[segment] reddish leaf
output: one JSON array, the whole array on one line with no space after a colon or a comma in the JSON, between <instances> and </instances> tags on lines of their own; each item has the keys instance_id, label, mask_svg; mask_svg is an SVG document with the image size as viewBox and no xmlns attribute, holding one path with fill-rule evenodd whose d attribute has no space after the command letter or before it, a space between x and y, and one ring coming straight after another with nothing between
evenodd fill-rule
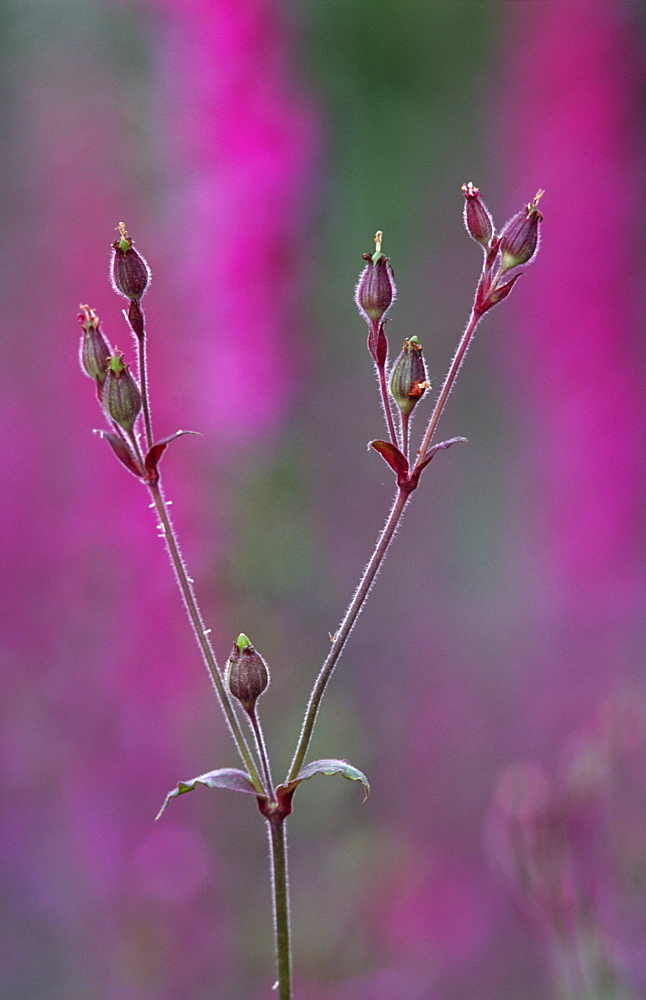
<instances>
[{"instance_id":1,"label":"reddish leaf","mask_svg":"<svg viewBox=\"0 0 646 1000\"><path fill-rule=\"evenodd\" d=\"M138 478L142 478L142 471L130 447L122 438L115 434L102 431L101 436L105 438L111 446L116 456L123 465L134 475Z\"/></svg>"},{"instance_id":2,"label":"reddish leaf","mask_svg":"<svg viewBox=\"0 0 646 1000\"><path fill-rule=\"evenodd\" d=\"M398 485L404 485L408 479L409 465L408 460L396 446L389 442L377 440L369 443L369 447L371 447L379 453L396 474Z\"/></svg>"},{"instance_id":3,"label":"reddish leaf","mask_svg":"<svg viewBox=\"0 0 646 1000\"><path fill-rule=\"evenodd\" d=\"M441 442L431 447L424 460L412 473L410 478L416 485L423 470L430 462L438 451L447 449L456 443L467 443L467 439L463 437L455 437Z\"/></svg>"},{"instance_id":4,"label":"reddish leaf","mask_svg":"<svg viewBox=\"0 0 646 1000\"><path fill-rule=\"evenodd\" d=\"M189 434L199 434L199 432L178 430L178 432L153 444L147 454L145 460L145 467L148 479L156 482L159 476L158 469L158 464L166 449L169 443L181 436Z\"/></svg>"}]
</instances>

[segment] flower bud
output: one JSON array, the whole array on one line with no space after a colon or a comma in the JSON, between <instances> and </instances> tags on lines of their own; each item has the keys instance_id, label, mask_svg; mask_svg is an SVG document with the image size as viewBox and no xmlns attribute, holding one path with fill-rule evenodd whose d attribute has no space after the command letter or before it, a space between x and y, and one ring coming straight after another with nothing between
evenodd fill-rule
<instances>
[{"instance_id":1,"label":"flower bud","mask_svg":"<svg viewBox=\"0 0 646 1000\"><path fill-rule=\"evenodd\" d=\"M462 191L465 196L464 217L465 226L473 239L484 247L488 247L494 234L493 221L486 206L480 197L479 189L474 186L472 182L462 185Z\"/></svg>"},{"instance_id":2,"label":"flower bud","mask_svg":"<svg viewBox=\"0 0 646 1000\"><path fill-rule=\"evenodd\" d=\"M80 347L80 360L81 366L87 375L95 380L99 389L104 384L112 352L100 329L100 321L95 311L86 305L80 305L82 312L78 315L78 320L84 331Z\"/></svg>"},{"instance_id":3,"label":"flower bud","mask_svg":"<svg viewBox=\"0 0 646 1000\"><path fill-rule=\"evenodd\" d=\"M141 409L142 402L139 389L127 366L123 362L123 354L116 354L111 358L103 387L103 405L107 416L129 433L132 431L136 419Z\"/></svg>"},{"instance_id":4,"label":"flower bud","mask_svg":"<svg viewBox=\"0 0 646 1000\"><path fill-rule=\"evenodd\" d=\"M145 260L134 248L132 239L128 235L124 223L119 223L118 230L121 237L112 244L113 255L111 265L111 274L114 287L116 291L132 301L139 301L143 295L150 280L150 270Z\"/></svg>"},{"instance_id":5,"label":"flower bud","mask_svg":"<svg viewBox=\"0 0 646 1000\"><path fill-rule=\"evenodd\" d=\"M225 681L231 693L248 713L253 712L257 700L267 688L269 683L269 672L264 660L251 644L246 635L240 634L233 647L226 665Z\"/></svg>"},{"instance_id":6,"label":"flower bud","mask_svg":"<svg viewBox=\"0 0 646 1000\"><path fill-rule=\"evenodd\" d=\"M359 278L355 293L355 300L359 310L367 321L376 324L380 323L396 296L396 289L391 266L388 258L381 253L381 245L382 233L378 232L375 237L375 241L377 249L373 255L364 254L363 259L368 262Z\"/></svg>"},{"instance_id":7,"label":"flower bud","mask_svg":"<svg viewBox=\"0 0 646 1000\"><path fill-rule=\"evenodd\" d=\"M393 367L390 382L390 388L392 396L404 416L409 415L426 389L430 387L427 379L424 361L422 355L422 348L418 338L415 336L404 341L403 348Z\"/></svg>"},{"instance_id":8,"label":"flower bud","mask_svg":"<svg viewBox=\"0 0 646 1000\"><path fill-rule=\"evenodd\" d=\"M539 224L543 221L543 217L537 208L538 203L544 192L539 189L534 200L507 222L500 236L499 248L502 256L501 268L502 272L529 262L537 252L539 240Z\"/></svg>"}]
</instances>

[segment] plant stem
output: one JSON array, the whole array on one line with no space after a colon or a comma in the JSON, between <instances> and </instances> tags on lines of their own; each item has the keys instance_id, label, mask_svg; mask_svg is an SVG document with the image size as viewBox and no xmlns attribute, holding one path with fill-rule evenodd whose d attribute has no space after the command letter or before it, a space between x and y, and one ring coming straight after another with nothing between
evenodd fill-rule
<instances>
[{"instance_id":1,"label":"plant stem","mask_svg":"<svg viewBox=\"0 0 646 1000\"><path fill-rule=\"evenodd\" d=\"M394 423L386 381L385 368L382 364L382 366L377 366L382 403L391 442L396 448L399 444Z\"/></svg>"},{"instance_id":2,"label":"plant stem","mask_svg":"<svg viewBox=\"0 0 646 1000\"><path fill-rule=\"evenodd\" d=\"M276 955L278 981L277 1000L291 1000L291 960L289 904L285 818L275 813L267 819L269 829L271 849L272 888Z\"/></svg>"},{"instance_id":3,"label":"plant stem","mask_svg":"<svg viewBox=\"0 0 646 1000\"><path fill-rule=\"evenodd\" d=\"M187 611L191 626L236 746L256 790L261 795L265 794L264 787L226 689L200 613L196 598L182 558L160 485L149 483L148 488L154 503L177 582Z\"/></svg>"},{"instance_id":4,"label":"plant stem","mask_svg":"<svg viewBox=\"0 0 646 1000\"><path fill-rule=\"evenodd\" d=\"M139 373L145 430L147 446L147 450L151 449L153 442L153 438L151 417L148 391L147 386L146 342L145 335L137 339L139 359Z\"/></svg>"},{"instance_id":5,"label":"plant stem","mask_svg":"<svg viewBox=\"0 0 646 1000\"><path fill-rule=\"evenodd\" d=\"M363 575L333 640L330 650L322 666L311 693L305 717L294 757L286 780L291 781L296 777L302 767L312 735L318 712L325 689L351 630L366 600L372 584L381 565L410 495L409 491L399 488L386 523L379 536L373 553L364 571Z\"/></svg>"},{"instance_id":6,"label":"plant stem","mask_svg":"<svg viewBox=\"0 0 646 1000\"><path fill-rule=\"evenodd\" d=\"M418 467L423 461L431 444L432 438L447 400L464 358L476 327L483 313L476 310L474 305L466 328L460 341L429 421L418 455L414 468Z\"/></svg>"},{"instance_id":7,"label":"plant stem","mask_svg":"<svg viewBox=\"0 0 646 1000\"><path fill-rule=\"evenodd\" d=\"M246 711L254 734L258 753L261 763L266 786L267 797L271 800L274 796L274 789L269 758L263 733L259 718L255 709L251 709Z\"/></svg>"}]
</instances>

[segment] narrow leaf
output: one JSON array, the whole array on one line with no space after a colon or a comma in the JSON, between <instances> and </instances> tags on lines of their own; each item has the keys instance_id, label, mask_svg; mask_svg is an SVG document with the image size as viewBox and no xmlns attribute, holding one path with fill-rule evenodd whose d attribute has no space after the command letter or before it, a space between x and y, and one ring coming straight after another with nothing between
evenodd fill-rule
<instances>
[{"instance_id":1,"label":"narrow leaf","mask_svg":"<svg viewBox=\"0 0 646 1000\"><path fill-rule=\"evenodd\" d=\"M317 774L331 775L340 774L348 780L360 781L365 791L364 802L370 792L370 787L367 778L361 771L344 760L332 759L322 759L310 763L304 766L295 778L278 786L277 792L281 797L290 796L301 782L309 779Z\"/></svg>"},{"instance_id":2,"label":"narrow leaf","mask_svg":"<svg viewBox=\"0 0 646 1000\"><path fill-rule=\"evenodd\" d=\"M423 470L430 462L437 452L441 450L446 450L456 443L467 443L466 437L456 437L441 442L435 445L430 448L424 461L415 469L411 475L411 480L417 483L420 475Z\"/></svg>"},{"instance_id":3,"label":"narrow leaf","mask_svg":"<svg viewBox=\"0 0 646 1000\"><path fill-rule=\"evenodd\" d=\"M142 471L129 445L117 435L103 430L100 435L107 440L119 461L134 475L139 479L142 475Z\"/></svg>"},{"instance_id":4,"label":"narrow leaf","mask_svg":"<svg viewBox=\"0 0 646 1000\"><path fill-rule=\"evenodd\" d=\"M241 770L233 768L222 768L199 776L186 782L179 781L176 789L169 792L156 818L159 819L168 805L170 799L190 791L200 785L213 788L223 788L235 791L256 795L257 793L248 774Z\"/></svg>"},{"instance_id":5,"label":"narrow leaf","mask_svg":"<svg viewBox=\"0 0 646 1000\"><path fill-rule=\"evenodd\" d=\"M380 454L397 475L398 483L407 479L409 468L408 460L396 446L389 442L378 440L369 443L369 447L371 447Z\"/></svg>"},{"instance_id":6,"label":"narrow leaf","mask_svg":"<svg viewBox=\"0 0 646 1000\"><path fill-rule=\"evenodd\" d=\"M145 466L148 477L154 479L158 478L157 466L167 447L170 442L182 436L189 434L196 435L201 432L180 430L173 434L153 444L147 454L145 460Z\"/></svg>"}]
</instances>

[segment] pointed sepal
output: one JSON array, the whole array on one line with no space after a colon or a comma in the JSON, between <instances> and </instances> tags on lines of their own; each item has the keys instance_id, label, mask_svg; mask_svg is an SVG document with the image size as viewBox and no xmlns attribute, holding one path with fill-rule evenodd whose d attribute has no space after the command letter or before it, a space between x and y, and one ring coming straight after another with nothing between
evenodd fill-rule
<instances>
[{"instance_id":1,"label":"pointed sepal","mask_svg":"<svg viewBox=\"0 0 646 1000\"><path fill-rule=\"evenodd\" d=\"M185 782L180 781L175 789L169 792L156 818L157 821L166 809L171 798L175 797L193 790L199 785L212 788L222 788L234 791L257 795L257 791L254 787L250 777L246 772L233 768L222 768L207 773Z\"/></svg>"}]
</instances>

